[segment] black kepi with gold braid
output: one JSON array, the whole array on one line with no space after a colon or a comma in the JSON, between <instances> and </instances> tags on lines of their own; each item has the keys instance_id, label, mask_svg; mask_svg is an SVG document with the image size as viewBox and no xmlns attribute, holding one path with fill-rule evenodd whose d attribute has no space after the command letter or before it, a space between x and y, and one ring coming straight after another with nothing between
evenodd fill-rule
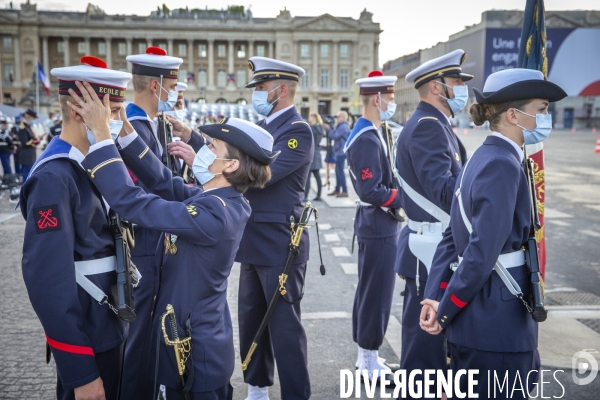
<instances>
[{"instance_id":1,"label":"black kepi with gold braid","mask_svg":"<svg viewBox=\"0 0 600 400\"><path fill-rule=\"evenodd\" d=\"M299 80L305 73L304 69L293 64L266 57L257 57L249 58L248 65L250 70L254 72L252 81L246 85L246 88L251 88L255 86L259 83L271 80L282 79L290 80L298 82Z\"/></svg>"},{"instance_id":2,"label":"black kepi with gold braid","mask_svg":"<svg viewBox=\"0 0 600 400\"><path fill-rule=\"evenodd\" d=\"M460 78L465 82L472 79L473 75L463 73L461 66L466 61L466 54L462 49L458 49L439 57L428 61L427 61L406 75L406 82L413 83L415 88L418 88L422 85L432 80L445 77L456 77Z\"/></svg>"}]
</instances>

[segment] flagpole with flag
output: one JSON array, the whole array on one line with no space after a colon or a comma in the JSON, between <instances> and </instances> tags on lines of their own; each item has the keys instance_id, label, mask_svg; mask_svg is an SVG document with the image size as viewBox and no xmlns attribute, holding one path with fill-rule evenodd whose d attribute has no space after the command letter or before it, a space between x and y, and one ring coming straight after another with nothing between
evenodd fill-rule
<instances>
[{"instance_id":1,"label":"flagpole with flag","mask_svg":"<svg viewBox=\"0 0 600 400\"><path fill-rule=\"evenodd\" d=\"M522 28L517 67L538 70L544 74L545 79L547 79L548 69L548 62L546 50L546 46L545 9L543 0L527 0L525 10L523 16L523 24ZM545 278L546 261L547 259L546 252L544 211L545 201L545 172L543 143L531 145L527 145L526 149L529 156L534 162L534 166L536 197L541 228L536 233L536 237L538 242L540 262L540 270L543 278Z\"/></svg>"},{"instance_id":2,"label":"flagpole with flag","mask_svg":"<svg viewBox=\"0 0 600 400\"><path fill-rule=\"evenodd\" d=\"M38 60L36 60L36 112L39 112L39 85L40 81L44 86L45 92L49 97L50 93L50 83L49 79Z\"/></svg>"}]
</instances>

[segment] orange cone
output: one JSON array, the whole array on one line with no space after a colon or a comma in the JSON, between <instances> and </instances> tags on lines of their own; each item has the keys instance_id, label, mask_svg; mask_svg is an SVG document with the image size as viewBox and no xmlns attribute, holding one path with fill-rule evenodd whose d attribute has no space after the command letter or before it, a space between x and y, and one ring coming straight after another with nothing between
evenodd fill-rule
<instances>
[{"instance_id":1,"label":"orange cone","mask_svg":"<svg viewBox=\"0 0 600 400\"><path fill-rule=\"evenodd\" d=\"M597 139L595 149L595 153L600 153L600 135Z\"/></svg>"},{"instance_id":2,"label":"orange cone","mask_svg":"<svg viewBox=\"0 0 600 400\"><path fill-rule=\"evenodd\" d=\"M573 134L577 133L576 132L576 130L575 126L573 126L571 132Z\"/></svg>"},{"instance_id":3,"label":"orange cone","mask_svg":"<svg viewBox=\"0 0 600 400\"><path fill-rule=\"evenodd\" d=\"M596 134L596 127L593 127L591 132L592 134Z\"/></svg>"},{"instance_id":4,"label":"orange cone","mask_svg":"<svg viewBox=\"0 0 600 400\"><path fill-rule=\"evenodd\" d=\"M463 135L466 136L468 135L468 130L465 128L463 131Z\"/></svg>"},{"instance_id":5,"label":"orange cone","mask_svg":"<svg viewBox=\"0 0 600 400\"><path fill-rule=\"evenodd\" d=\"M453 127L453 130L454 134L457 134L457 127Z\"/></svg>"}]
</instances>

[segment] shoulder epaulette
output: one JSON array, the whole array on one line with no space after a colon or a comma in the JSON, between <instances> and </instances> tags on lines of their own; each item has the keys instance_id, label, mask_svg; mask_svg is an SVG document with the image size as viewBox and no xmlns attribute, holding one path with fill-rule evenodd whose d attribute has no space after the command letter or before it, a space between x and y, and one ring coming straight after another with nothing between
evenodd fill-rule
<instances>
[{"instance_id":1,"label":"shoulder epaulette","mask_svg":"<svg viewBox=\"0 0 600 400\"><path fill-rule=\"evenodd\" d=\"M418 122L420 122L424 120L433 120L437 121L438 119L438 118L431 116L425 116L427 117L423 117L418 120Z\"/></svg>"},{"instance_id":2,"label":"shoulder epaulette","mask_svg":"<svg viewBox=\"0 0 600 400\"><path fill-rule=\"evenodd\" d=\"M226 204L223 199L215 195L208 195L217 199L221 202L224 207L226 207Z\"/></svg>"},{"instance_id":3,"label":"shoulder epaulette","mask_svg":"<svg viewBox=\"0 0 600 400\"><path fill-rule=\"evenodd\" d=\"M290 124L293 124L302 123L307 125L310 129L310 125L305 121L295 121Z\"/></svg>"}]
</instances>

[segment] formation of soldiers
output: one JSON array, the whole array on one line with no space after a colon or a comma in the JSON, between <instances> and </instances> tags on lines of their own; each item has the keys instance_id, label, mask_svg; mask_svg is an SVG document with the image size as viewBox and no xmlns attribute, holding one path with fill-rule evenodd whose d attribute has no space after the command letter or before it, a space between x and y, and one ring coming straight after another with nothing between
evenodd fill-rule
<instances>
[{"instance_id":1,"label":"formation of soldiers","mask_svg":"<svg viewBox=\"0 0 600 400\"><path fill-rule=\"evenodd\" d=\"M308 399L312 395L307 360L307 337L300 318L309 243L308 232L302 233L289 273L282 275L295 225L302 217L305 185L314 153L313 133L292 104L304 70L296 65L264 57L250 57L252 105L265 119L256 125L232 117L194 130L180 121L184 86L176 81L182 60L152 46L143 54L127 56L133 74L107 69L103 60L85 55L79 66L52 69L51 74L58 78L63 130L54 138L32 168L20 191L20 207L26 222L23 256L23 274L30 298L46 334L48 353L57 361L57 399L156 399L159 391L170 399L231 399L234 362L233 330L226 297L227 279L234 262L241 262L238 311L241 356L254 352L244 374L249 400L268 400L276 363L283 399ZM494 132L468 162L464 148L448 120L465 106L469 94L465 83L473 77L460 70L466 54L457 50L420 66L405 77L419 93L420 103L395 144L380 126L394 115L394 78L375 71L356 81L364 108L344 147L353 186L359 196L354 227L359 249L359 273L352 320L353 338L358 347L356 368L372 377L399 369L447 369L449 355L452 369L495 370L523 376L536 367L537 325L519 297L529 303L530 268L521 249L530 239L532 213L522 145L541 142L549 133L547 105L567 95L536 71L516 69L491 74L470 111L477 126L487 121ZM396 273L405 281L401 365L389 364L378 356L390 315ZM276 291L282 295L258 344L252 341ZM165 119L174 140L161 140L160 118ZM128 81L133 80L133 103L122 107ZM488 393L484 373L478 391ZM164 166L169 157L177 159L174 165Z\"/></svg>"}]
</instances>

